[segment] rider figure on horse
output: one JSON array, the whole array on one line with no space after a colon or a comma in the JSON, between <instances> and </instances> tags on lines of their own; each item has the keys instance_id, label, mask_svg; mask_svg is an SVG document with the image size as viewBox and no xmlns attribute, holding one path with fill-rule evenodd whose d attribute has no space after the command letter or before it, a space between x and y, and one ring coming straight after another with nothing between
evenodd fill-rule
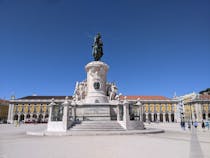
<instances>
[{"instance_id":1,"label":"rider figure on horse","mask_svg":"<svg viewBox=\"0 0 210 158\"><path fill-rule=\"evenodd\" d=\"M98 33L94 38L94 43L92 47L93 47L92 55L93 55L95 61L99 61L103 55L103 42L102 42L100 33Z\"/></svg>"}]
</instances>

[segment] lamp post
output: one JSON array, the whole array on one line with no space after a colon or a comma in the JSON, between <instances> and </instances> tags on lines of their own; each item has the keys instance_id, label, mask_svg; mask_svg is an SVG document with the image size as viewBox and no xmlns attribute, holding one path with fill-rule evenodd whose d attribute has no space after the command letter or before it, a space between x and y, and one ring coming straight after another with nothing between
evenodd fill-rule
<instances>
[{"instance_id":1,"label":"lamp post","mask_svg":"<svg viewBox=\"0 0 210 158\"><path fill-rule=\"evenodd\" d=\"M143 121L143 106L141 102L140 103L140 98L138 98L137 101L136 105L139 107L140 111L139 116L140 114L140 121L144 122Z\"/></svg>"}]
</instances>

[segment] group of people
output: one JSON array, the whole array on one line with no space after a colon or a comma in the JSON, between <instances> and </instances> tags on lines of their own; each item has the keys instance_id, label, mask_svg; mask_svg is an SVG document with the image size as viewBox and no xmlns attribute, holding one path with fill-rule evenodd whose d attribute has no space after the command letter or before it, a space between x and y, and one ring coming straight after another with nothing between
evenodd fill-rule
<instances>
[{"instance_id":1,"label":"group of people","mask_svg":"<svg viewBox=\"0 0 210 158\"><path fill-rule=\"evenodd\" d=\"M195 126L193 127L196 128L198 127L198 122L196 121L193 122L192 120L192 122L188 121L187 126L188 129L191 129L191 126ZM202 121L201 125L202 129L203 129L207 128L209 131L210 126L209 125L209 121ZM185 130L185 121L182 120L180 123L182 129Z\"/></svg>"}]
</instances>

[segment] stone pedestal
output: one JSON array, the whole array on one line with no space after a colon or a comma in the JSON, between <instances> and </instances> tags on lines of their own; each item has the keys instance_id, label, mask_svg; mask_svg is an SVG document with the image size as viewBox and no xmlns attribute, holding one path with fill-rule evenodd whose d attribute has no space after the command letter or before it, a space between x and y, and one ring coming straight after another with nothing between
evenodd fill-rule
<instances>
[{"instance_id":1,"label":"stone pedestal","mask_svg":"<svg viewBox=\"0 0 210 158\"><path fill-rule=\"evenodd\" d=\"M123 122L124 120L126 124L130 121L129 110L129 105L127 101L124 101L123 108L124 115L123 116Z\"/></svg>"},{"instance_id":2,"label":"stone pedestal","mask_svg":"<svg viewBox=\"0 0 210 158\"><path fill-rule=\"evenodd\" d=\"M58 106L63 107L62 112L63 110L62 115L63 113L62 118L61 120L54 120L53 118L54 116L52 115L55 115L53 110L54 106L57 106L55 102L54 103L54 99L52 99L52 101L50 105L50 111L48 123L47 128L47 132L66 132L69 127L70 125L71 127L71 122L69 120L69 116L68 112L70 103L68 102L68 98L66 98L65 102L61 105Z\"/></svg>"},{"instance_id":3,"label":"stone pedestal","mask_svg":"<svg viewBox=\"0 0 210 158\"><path fill-rule=\"evenodd\" d=\"M143 121L137 120L138 121L133 120L133 121L130 120L129 111L129 104L127 100L125 99L122 106L123 106L123 121L119 121L118 119L119 124L126 130L140 130L144 129L144 126Z\"/></svg>"},{"instance_id":4,"label":"stone pedestal","mask_svg":"<svg viewBox=\"0 0 210 158\"><path fill-rule=\"evenodd\" d=\"M117 105L117 121L120 121L120 107L119 106L121 105Z\"/></svg>"},{"instance_id":5,"label":"stone pedestal","mask_svg":"<svg viewBox=\"0 0 210 158\"><path fill-rule=\"evenodd\" d=\"M85 68L87 73L87 95L85 99L85 103L88 104L106 103L108 103L108 99L106 95L106 76L109 66L103 62L99 61L95 61L88 63Z\"/></svg>"},{"instance_id":6,"label":"stone pedestal","mask_svg":"<svg viewBox=\"0 0 210 158\"><path fill-rule=\"evenodd\" d=\"M65 102L62 104L64 108L63 109L63 120L62 118L63 124L63 130L66 131L67 131L67 130L69 127L69 120L70 122L69 117L69 111L68 113L69 109L69 106L70 104L66 99Z\"/></svg>"},{"instance_id":7,"label":"stone pedestal","mask_svg":"<svg viewBox=\"0 0 210 158\"><path fill-rule=\"evenodd\" d=\"M90 121L103 120L103 121L107 120L111 120L110 107L112 105L106 104L86 104L82 105L78 105L76 109L76 118L80 120L86 121Z\"/></svg>"}]
</instances>

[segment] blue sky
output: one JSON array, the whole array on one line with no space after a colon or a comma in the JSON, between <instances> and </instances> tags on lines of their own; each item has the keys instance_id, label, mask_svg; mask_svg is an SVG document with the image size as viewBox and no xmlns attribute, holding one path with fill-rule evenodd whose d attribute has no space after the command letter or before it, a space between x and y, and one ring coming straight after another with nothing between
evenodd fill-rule
<instances>
[{"instance_id":1,"label":"blue sky","mask_svg":"<svg viewBox=\"0 0 210 158\"><path fill-rule=\"evenodd\" d=\"M174 1L152 0L132 0L128 1L108 0L101 1L85 0L81 1L67 0L0 0L0 92L0 98L4 98L8 99L12 95L19 97L35 94L40 95L72 95L75 87L75 82L84 80L86 76L84 67L88 62L92 61L91 48L94 36L97 32L101 32L104 45L104 54L102 61L106 62L110 67L108 74L108 80L116 82L120 92L125 95L161 95L169 97L173 96L175 91L179 96L193 91L197 92L210 87L210 1L206 0L178 0Z\"/></svg>"}]
</instances>

